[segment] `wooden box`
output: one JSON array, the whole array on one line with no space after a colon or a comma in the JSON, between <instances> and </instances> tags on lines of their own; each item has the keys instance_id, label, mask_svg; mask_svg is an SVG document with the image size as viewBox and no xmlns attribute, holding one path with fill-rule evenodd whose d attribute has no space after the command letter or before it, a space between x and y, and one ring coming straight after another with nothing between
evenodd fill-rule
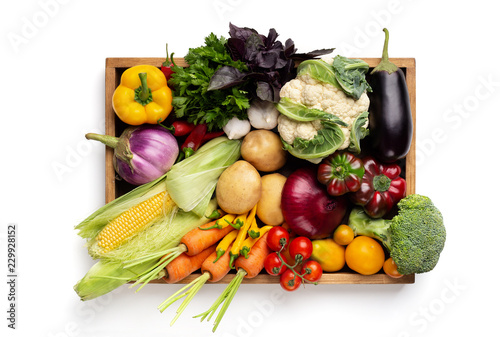
<instances>
[{"instance_id":1,"label":"wooden box","mask_svg":"<svg viewBox=\"0 0 500 337\"><path fill-rule=\"evenodd\" d=\"M112 107L112 96L115 89L118 86L122 72L133 65L146 64L160 67L165 58L107 58L105 73L105 126L106 134L112 136L119 136L127 126L117 118ZM413 119L413 138L410 151L406 158L403 166L404 174L407 184L407 194L415 194L416 172L415 173L416 152L415 146L416 124L416 67L414 58L391 58L390 60L404 71L409 92ZM383 273L367 276L361 275L347 270L333 273L324 273L319 283L324 284L407 284L415 282L415 275L406 275L398 279L391 278ZM117 180L113 165L113 152L112 148L107 148L105 155L105 199L107 203L135 187L123 181ZM252 279L244 280L244 283L255 283L260 284L279 283L279 277L268 276L265 272ZM372 69L380 62L380 58L363 58ZM175 64L182 66L187 66L183 58L174 58ZM219 282L224 283L229 283L234 275L229 274ZM188 283L200 274L194 274L181 282ZM161 279L156 283L163 283Z\"/></svg>"}]
</instances>

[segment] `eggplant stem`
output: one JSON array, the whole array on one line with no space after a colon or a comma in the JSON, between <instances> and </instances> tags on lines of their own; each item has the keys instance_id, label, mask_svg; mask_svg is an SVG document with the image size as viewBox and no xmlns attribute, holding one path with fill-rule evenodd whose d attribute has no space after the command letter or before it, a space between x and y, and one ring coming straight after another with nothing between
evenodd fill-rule
<instances>
[{"instance_id":1,"label":"eggplant stem","mask_svg":"<svg viewBox=\"0 0 500 337\"><path fill-rule=\"evenodd\" d=\"M99 141L107 146L111 147L112 149L116 148L119 142L119 137L117 137L106 135L102 135L94 133L88 133L85 135L86 139Z\"/></svg>"},{"instance_id":2,"label":"eggplant stem","mask_svg":"<svg viewBox=\"0 0 500 337\"><path fill-rule=\"evenodd\" d=\"M371 73L372 74L377 72L384 71L388 72L390 74L398 70L398 68L396 65L389 61L388 51L389 35L387 28L384 28L383 30L385 34L385 37L383 51L381 60L379 64L375 67Z\"/></svg>"}]
</instances>

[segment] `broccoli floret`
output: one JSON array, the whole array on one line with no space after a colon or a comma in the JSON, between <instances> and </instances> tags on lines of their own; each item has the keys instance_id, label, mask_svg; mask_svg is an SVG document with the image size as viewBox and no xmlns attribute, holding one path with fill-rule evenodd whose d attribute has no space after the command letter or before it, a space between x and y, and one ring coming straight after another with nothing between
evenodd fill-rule
<instances>
[{"instance_id":1,"label":"broccoli floret","mask_svg":"<svg viewBox=\"0 0 500 337\"><path fill-rule=\"evenodd\" d=\"M400 274L424 273L432 270L436 265L445 243L446 235L442 214L428 197L416 194L412 194L404 198L397 204L398 214L391 219L374 219L368 216L362 209L357 207L352 210L349 216L349 225L356 235L365 235L380 240L388 250L398 268Z\"/></svg>"}]
</instances>

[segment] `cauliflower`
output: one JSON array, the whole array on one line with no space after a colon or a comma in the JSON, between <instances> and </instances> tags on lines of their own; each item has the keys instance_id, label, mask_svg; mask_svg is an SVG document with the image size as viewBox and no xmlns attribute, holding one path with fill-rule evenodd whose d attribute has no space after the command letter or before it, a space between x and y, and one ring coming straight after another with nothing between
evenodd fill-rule
<instances>
[{"instance_id":1,"label":"cauliflower","mask_svg":"<svg viewBox=\"0 0 500 337\"><path fill-rule=\"evenodd\" d=\"M343 144L340 145L339 149L344 149L349 148L351 127L358 116L363 112L368 111L370 101L366 93L363 93L360 98L356 100L348 96L340 89L330 84L313 79L307 72L286 83L282 88L280 92L280 97L287 97L294 102L301 104L311 109L317 109L327 113L335 115L348 125L340 127L345 137ZM298 137L309 140L313 138L321 127L320 121L306 122L300 122L294 121L282 115L278 120L278 130L283 140L292 145L294 139ZM331 65L332 61L325 59L323 60ZM368 120L364 126L367 127Z\"/></svg>"},{"instance_id":2,"label":"cauliflower","mask_svg":"<svg viewBox=\"0 0 500 337\"><path fill-rule=\"evenodd\" d=\"M283 140L289 144L293 144L295 138L301 138L307 140L311 140L317 135L317 131L322 128L322 126L319 120L308 122L299 122L289 118L282 114L278 118L278 130Z\"/></svg>"}]
</instances>

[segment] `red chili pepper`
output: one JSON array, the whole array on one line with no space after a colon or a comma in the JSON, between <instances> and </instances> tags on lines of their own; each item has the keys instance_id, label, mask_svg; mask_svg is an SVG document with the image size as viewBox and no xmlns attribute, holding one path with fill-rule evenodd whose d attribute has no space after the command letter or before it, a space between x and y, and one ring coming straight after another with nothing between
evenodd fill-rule
<instances>
[{"instance_id":1,"label":"red chili pepper","mask_svg":"<svg viewBox=\"0 0 500 337\"><path fill-rule=\"evenodd\" d=\"M173 60L173 52L169 58L168 48L168 44L166 44L166 52L167 54L166 59L162 64L160 69L164 74L168 82L174 72L172 69L175 64Z\"/></svg>"},{"instance_id":2,"label":"red chili pepper","mask_svg":"<svg viewBox=\"0 0 500 337\"><path fill-rule=\"evenodd\" d=\"M360 189L356 192L348 194L355 204L362 206L367 214L373 218L380 218L389 212L395 204L396 204L405 196L406 190L406 181L400 176L401 172L400 166L396 164L383 164L377 161L372 157L367 157L363 159L365 171L362 180Z\"/></svg>"},{"instance_id":3,"label":"red chili pepper","mask_svg":"<svg viewBox=\"0 0 500 337\"><path fill-rule=\"evenodd\" d=\"M206 142L207 141L221 136L225 134L225 132L223 131L216 131L212 132L206 133L204 137L203 138L202 143Z\"/></svg>"},{"instance_id":4,"label":"red chili pepper","mask_svg":"<svg viewBox=\"0 0 500 337\"><path fill-rule=\"evenodd\" d=\"M192 132L195 127L195 125L186 121L180 120L173 122L171 127L169 129L172 131L174 136L179 137L187 135L191 132Z\"/></svg>"},{"instance_id":5,"label":"red chili pepper","mask_svg":"<svg viewBox=\"0 0 500 337\"><path fill-rule=\"evenodd\" d=\"M186 139L181 148L181 149L185 156L187 158L196 152L201 145L204 137L207 132L207 124L197 124Z\"/></svg>"}]
</instances>

